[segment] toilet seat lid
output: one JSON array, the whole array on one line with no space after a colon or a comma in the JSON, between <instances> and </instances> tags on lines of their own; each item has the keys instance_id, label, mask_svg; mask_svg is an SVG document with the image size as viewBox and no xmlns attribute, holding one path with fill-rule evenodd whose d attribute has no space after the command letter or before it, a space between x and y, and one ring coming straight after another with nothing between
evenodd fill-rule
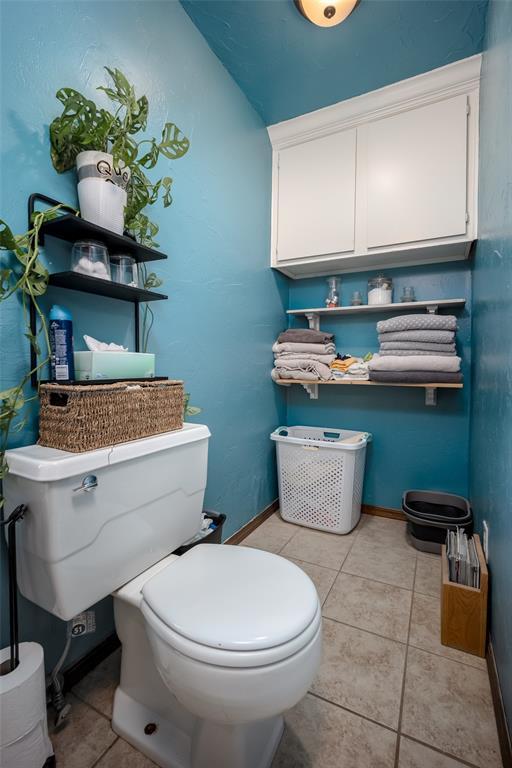
<instances>
[{"instance_id":1,"label":"toilet seat lid","mask_svg":"<svg viewBox=\"0 0 512 768\"><path fill-rule=\"evenodd\" d=\"M197 643L219 649L245 651L271 648L289 641L304 632L314 619L318 608L318 596L311 579L295 564L277 555L246 547L202 544L195 547L148 581L142 591L144 600L163 623L179 634Z\"/></svg>"}]
</instances>

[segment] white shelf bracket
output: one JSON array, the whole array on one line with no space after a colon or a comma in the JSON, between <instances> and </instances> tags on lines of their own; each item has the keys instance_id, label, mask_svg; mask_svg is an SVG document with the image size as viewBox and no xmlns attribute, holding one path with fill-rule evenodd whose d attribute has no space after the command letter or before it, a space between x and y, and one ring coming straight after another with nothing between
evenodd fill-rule
<instances>
[{"instance_id":1,"label":"white shelf bracket","mask_svg":"<svg viewBox=\"0 0 512 768\"><path fill-rule=\"evenodd\" d=\"M427 387L425 390L425 406L437 406L437 388L433 387Z\"/></svg>"},{"instance_id":2,"label":"white shelf bracket","mask_svg":"<svg viewBox=\"0 0 512 768\"><path fill-rule=\"evenodd\" d=\"M306 317L308 321L309 328L315 330L320 330L320 318L319 314L315 313L306 313Z\"/></svg>"},{"instance_id":3,"label":"white shelf bracket","mask_svg":"<svg viewBox=\"0 0 512 768\"><path fill-rule=\"evenodd\" d=\"M302 385L304 389L308 394L310 399L315 400L319 399L318 398L318 384L314 384L302 383Z\"/></svg>"},{"instance_id":4,"label":"white shelf bracket","mask_svg":"<svg viewBox=\"0 0 512 768\"><path fill-rule=\"evenodd\" d=\"M431 305L426 307L427 313L432 314L437 314L438 310L438 305Z\"/></svg>"}]
</instances>

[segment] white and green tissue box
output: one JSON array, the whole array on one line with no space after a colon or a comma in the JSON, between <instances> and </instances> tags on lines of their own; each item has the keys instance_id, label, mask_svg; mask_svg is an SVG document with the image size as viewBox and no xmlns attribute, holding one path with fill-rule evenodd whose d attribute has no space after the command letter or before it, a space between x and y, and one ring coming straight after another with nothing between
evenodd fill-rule
<instances>
[{"instance_id":1,"label":"white and green tissue box","mask_svg":"<svg viewBox=\"0 0 512 768\"><path fill-rule=\"evenodd\" d=\"M138 378L152 378L155 374L155 354L145 353L101 351L82 351L74 353L75 379L79 381L89 380Z\"/></svg>"}]
</instances>

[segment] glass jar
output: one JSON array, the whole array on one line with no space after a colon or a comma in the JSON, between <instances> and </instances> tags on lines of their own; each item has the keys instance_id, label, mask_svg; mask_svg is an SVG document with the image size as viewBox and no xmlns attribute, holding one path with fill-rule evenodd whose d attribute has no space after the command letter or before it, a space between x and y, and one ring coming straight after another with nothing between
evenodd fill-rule
<instances>
[{"instance_id":1,"label":"glass jar","mask_svg":"<svg viewBox=\"0 0 512 768\"><path fill-rule=\"evenodd\" d=\"M103 243L92 240L85 240L75 242L72 249L71 258L71 267L73 271L91 277L111 280L111 275L109 258L107 248Z\"/></svg>"},{"instance_id":2,"label":"glass jar","mask_svg":"<svg viewBox=\"0 0 512 768\"><path fill-rule=\"evenodd\" d=\"M340 303L339 290L338 286L339 282L339 278L334 276L327 278L328 290L328 294L325 303L327 308L333 308L338 307Z\"/></svg>"},{"instance_id":3,"label":"glass jar","mask_svg":"<svg viewBox=\"0 0 512 768\"><path fill-rule=\"evenodd\" d=\"M383 305L392 303L393 297L392 279L388 277L380 276L368 279L368 305Z\"/></svg>"},{"instance_id":4,"label":"glass jar","mask_svg":"<svg viewBox=\"0 0 512 768\"><path fill-rule=\"evenodd\" d=\"M133 257L123 254L116 254L111 256L110 261L112 280L132 287L139 287L137 263Z\"/></svg>"},{"instance_id":5,"label":"glass jar","mask_svg":"<svg viewBox=\"0 0 512 768\"><path fill-rule=\"evenodd\" d=\"M351 299L351 306L359 306L363 305L363 300L362 295L360 291L357 290L353 292Z\"/></svg>"},{"instance_id":6,"label":"glass jar","mask_svg":"<svg viewBox=\"0 0 512 768\"><path fill-rule=\"evenodd\" d=\"M403 290L401 298L401 302L412 302L416 301L415 292L414 287L410 286L411 287L404 287Z\"/></svg>"}]
</instances>

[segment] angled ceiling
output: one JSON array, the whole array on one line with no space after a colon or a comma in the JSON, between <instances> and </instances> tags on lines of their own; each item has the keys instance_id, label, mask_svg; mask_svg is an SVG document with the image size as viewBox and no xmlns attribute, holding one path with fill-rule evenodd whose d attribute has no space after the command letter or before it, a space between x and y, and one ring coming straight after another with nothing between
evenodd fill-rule
<instances>
[{"instance_id":1,"label":"angled ceiling","mask_svg":"<svg viewBox=\"0 0 512 768\"><path fill-rule=\"evenodd\" d=\"M265 122L271 124L317 109L472 55L482 50L487 0L362 0L350 17L340 25L329 29L319 29L302 17L291 0L181 0L185 10Z\"/></svg>"}]
</instances>

